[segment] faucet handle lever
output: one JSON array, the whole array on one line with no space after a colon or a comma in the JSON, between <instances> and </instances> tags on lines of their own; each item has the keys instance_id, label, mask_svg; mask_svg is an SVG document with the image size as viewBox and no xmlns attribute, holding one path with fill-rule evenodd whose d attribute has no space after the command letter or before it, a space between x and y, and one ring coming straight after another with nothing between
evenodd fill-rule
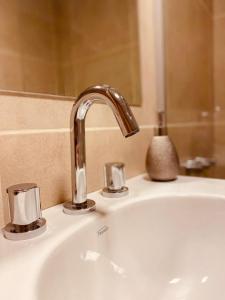
<instances>
[{"instance_id":1,"label":"faucet handle lever","mask_svg":"<svg viewBox=\"0 0 225 300\"><path fill-rule=\"evenodd\" d=\"M32 183L24 183L11 186L6 190L8 194L10 214L11 222L4 227L3 230L4 236L9 239L13 240L28 239L36 236L45 231L46 227L46 221L41 215L41 210L40 193L39 188L36 184Z\"/></svg>"},{"instance_id":2,"label":"faucet handle lever","mask_svg":"<svg viewBox=\"0 0 225 300\"><path fill-rule=\"evenodd\" d=\"M119 162L114 162L110 163L106 163L104 167L105 175L105 185L111 190L118 190L122 188L125 184L125 183L124 164Z\"/></svg>"},{"instance_id":3,"label":"faucet handle lever","mask_svg":"<svg viewBox=\"0 0 225 300\"><path fill-rule=\"evenodd\" d=\"M34 222L41 217L40 198L40 194L39 189L36 184L32 183L26 183L10 186L7 190L9 199L10 215L12 223L18 225L26 225L30 224Z\"/></svg>"},{"instance_id":4,"label":"faucet handle lever","mask_svg":"<svg viewBox=\"0 0 225 300\"><path fill-rule=\"evenodd\" d=\"M128 194L128 189L125 185L124 163L118 162L113 162L109 163L106 163L104 167L105 183L105 187L102 192L103 196L106 197L111 197L111 198L124 196Z\"/></svg>"}]
</instances>

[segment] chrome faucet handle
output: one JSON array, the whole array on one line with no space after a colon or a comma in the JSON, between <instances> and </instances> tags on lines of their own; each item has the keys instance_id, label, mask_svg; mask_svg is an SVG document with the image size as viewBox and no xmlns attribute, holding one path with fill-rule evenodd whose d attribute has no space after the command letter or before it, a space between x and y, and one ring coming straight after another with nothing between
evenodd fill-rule
<instances>
[{"instance_id":1,"label":"chrome faucet handle","mask_svg":"<svg viewBox=\"0 0 225 300\"><path fill-rule=\"evenodd\" d=\"M128 193L128 189L125 185L124 163L117 162L114 162L110 163L106 163L104 167L105 183L105 188L103 188L102 193L103 196L106 197L114 198L126 196Z\"/></svg>"},{"instance_id":2,"label":"chrome faucet handle","mask_svg":"<svg viewBox=\"0 0 225 300\"><path fill-rule=\"evenodd\" d=\"M41 215L40 189L33 183L25 183L11 186L6 190L8 194L9 202L10 216L11 222L3 228L3 232L4 236L8 239L15 240L20 240L32 238L39 235L46 230L46 221Z\"/></svg>"},{"instance_id":3,"label":"chrome faucet handle","mask_svg":"<svg viewBox=\"0 0 225 300\"><path fill-rule=\"evenodd\" d=\"M10 215L12 223L18 225L27 225L34 222L41 217L40 200L40 196L39 189L36 184L30 183L24 183L26 184L21 184L10 186L7 190L8 195L9 199Z\"/></svg>"}]
</instances>

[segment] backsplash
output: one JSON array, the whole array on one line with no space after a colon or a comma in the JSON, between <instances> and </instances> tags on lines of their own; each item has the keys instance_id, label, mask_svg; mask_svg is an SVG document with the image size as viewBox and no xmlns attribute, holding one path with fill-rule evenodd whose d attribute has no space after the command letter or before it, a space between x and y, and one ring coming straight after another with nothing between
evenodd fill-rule
<instances>
[{"instance_id":1,"label":"backsplash","mask_svg":"<svg viewBox=\"0 0 225 300\"><path fill-rule=\"evenodd\" d=\"M4 219L0 216L2 226L8 219L7 196L5 190L10 185L25 182L36 182L41 188L42 207L46 208L69 199L71 195L70 154L70 145L69 122L71 108L73 102L69 101L56 101L37 99L18 98L11 96L0 96L1 115L0 150L0 164L2 184ZM86 130L87 166L88 188L89 192L103 187L103 166L105 162L114 161L123 161L126 165L126 170L127 178L136 175L144 171L145 154L152 132L152 126L150 125L154 120L154 101L149 93L149 97L144 102L142 108L133 108L133 111L140 125L141 129L139 134L126 140L122 135L110 109L104 105L94 105L89 112L87 119Z\"/></svg>"}]
</instances>

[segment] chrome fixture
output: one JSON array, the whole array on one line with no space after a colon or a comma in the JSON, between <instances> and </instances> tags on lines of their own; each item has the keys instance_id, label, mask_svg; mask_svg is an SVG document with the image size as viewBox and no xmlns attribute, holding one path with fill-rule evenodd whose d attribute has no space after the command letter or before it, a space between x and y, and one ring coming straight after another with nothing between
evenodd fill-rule
<instances>
[{"instance_id":1,"label":"chrome fixture","mask_svg":"<svg viewBox=\"0 0 225 300\"><path fill-rule=\"evenodd\" d=\"M42 233L46 230L46 220L41 217L40 191L36 184L32 183L23 183L25 184L20 184L9 187L7 190L9 201L10 214L11 222L3 228L3 233L6 238L12 240L20 240L29 239L37 236Z\"/></svg>"},{"instance_id":2,"label":"chrome fixture","mask_svg":"<svg viewBox=\"0 0 225 300\"><path fill-rule=\"evenodd\" d=\"M181 165L186 171L201 171L210 167L214 165L215 165L216 161L214 159L205 157L195 157L195 158L184 161Z\"/></svg>"},{"instance_id":3,"label":"chrome fixture","mask_svg":"<svg viewBox=\"0 0 225 300\"><path fill-rule=\"evenodd\" d=\"M185 161L186 162L181 163L181 167L182 167L186 170L191 170L189 171L196 170L201 170L203 169L203 165L198 161L197 161L194 159L189 159Z\"/></svg>"},{"instance_id":4,"label":"chrome fixture","mask_svg":"<svg viewBox=\"0 0 225 300\"><path fill-rule=\"evenodd\" d=\"M103 188L102 193L103 197L116 198L126 196L128 193L128 189L125 185L125 183L124 164L119 162L114 162L110 163L106 163L104 168L105 182L105 188Z\"/></svg>"},{"instance_id":5,"label":"chrome fixture","mask_svg":"<svg viewBox=\"0 0 225 300\"><path fill-rule=\"evenodd\" d=\"M119 92L107 85L96 85L98 86L89 87L79 95L72 108L70 124L71 128L71 159L72 181L72 201L64 202L64 212L68 214L82 213L86 213L95 209L95 203L93 200L87 199L86 176L85 134L85 118L89 109L93 103L106 103L112 110L120 128L124 136L128 137L138 132L139 128L130 108L129 107L124 98Z\"/></svg>"},{"instance_id":6,"label":"chrome fixture","mask_svg":"<svg viewBox=\"0 0 225 300\"><path fill-rule=\"evenodd\" d=\"M198 162L202 164L203 168L207 168L212 166L216 164L216 163L215 159L206 157L199 157L201 156L195 158L196 162Z\"/></svg>"}]
</instances>

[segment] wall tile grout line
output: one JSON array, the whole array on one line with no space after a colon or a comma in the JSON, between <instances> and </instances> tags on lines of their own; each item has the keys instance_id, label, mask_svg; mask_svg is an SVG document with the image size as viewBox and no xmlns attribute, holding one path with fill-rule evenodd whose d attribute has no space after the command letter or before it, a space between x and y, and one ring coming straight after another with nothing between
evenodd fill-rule
<instances>
[{"instance_id":1,"label":"wall tile grout line","mask_svg":"<svg viewBox=\"0 0 225 300\"><path fill-rule=\"evenodd\" d=\"M169 123L167 127L170 128L177 128L181 127L185 128L190 127L202 127L211 126L215 123L213 122L190 122L182 123L184 122L180 122L178 123Z\"/></svg>"},{"instance_id":2,"label":"wall tile grout line","mask_svg":"<svg viewBox=\"0 0 225 300\"><path fill-rule=\"evenodd\" d=\"M4 130L0 131L0 136L15 135L24 135L39 134L58 133L69 133L71 129L67 128L57 128L55 129L30 129L12 130ZM86 128L86 132L103 131L115 131L120 130L119 127L115 127L117 126L113 127L92 127ZM153 129L154 127L154 125L142 125L141 124L140 129Z\"/></svg>"},{"instance_id":3,"label":"wall tile grout line","mask_svg":"<svg viewBox=\"0 0 225 300\"><path fill-rule=\"evenodd\" d=\"M11 130L4 130L0 131L0 136L19 135L24 135L41 134L62 133L69 133L71 129L67 128L56 128L54 129L31 129ZM169 123L167 128L184 127L203 127L212 125L212 122L188 122L184 123L180 122L181 123ZM116 131L120 130L118 126L114 126L110 127L90 127L86 128L86 132L111 131ZM138 126L143 130L148 129L153 129L157 126L156 125L151 124L147 125L142 125ZM221 125L225 124L225 122L217 122L217 124L221 124Z\"/></svg>"},{"instance_id":4,"label":"wall tile grout line","mask_svg":"<svg viewBox=\"0 0 225 300\"><path fill-rule=\"evenodd\" d=\"M30 129L12 130L4 130L0 131L0 136L15 135L29 135L34 134L51 133L64 133L69 132L69 129L67 128L59 128L55 129Z\"/></svg>"}]
</instances>

